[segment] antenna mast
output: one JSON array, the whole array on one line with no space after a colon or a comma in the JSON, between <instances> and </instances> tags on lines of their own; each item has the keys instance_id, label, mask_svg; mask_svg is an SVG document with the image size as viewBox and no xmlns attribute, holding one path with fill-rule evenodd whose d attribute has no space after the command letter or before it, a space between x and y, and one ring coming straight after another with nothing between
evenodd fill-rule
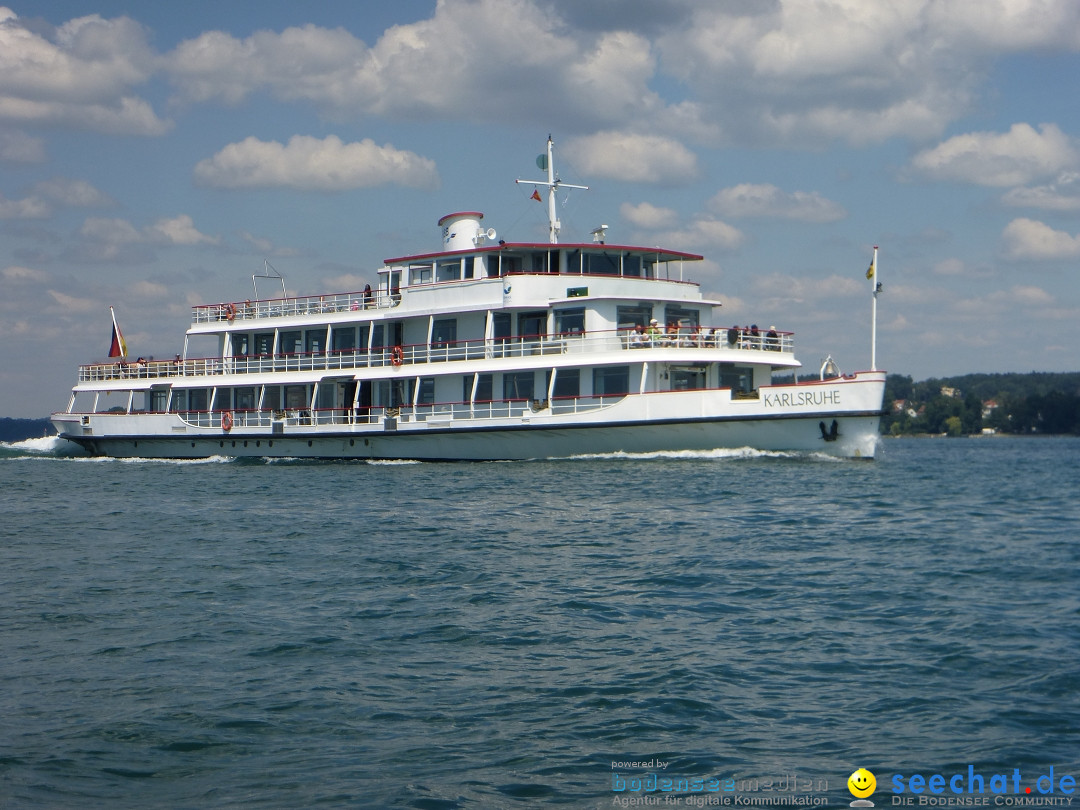
<instances>
[{"instance_id":1,"label":"antenna mast","mask_svg":"<svg viewBox=\"0 0 1080 810\"><path fill-rule=\"evenodd\" d=\"M547 172L547 179L538 181L520 180L515 183L522 184L544 185L548 188L549 243L557 245L561 224L556 215L556 192L558 188L567 188L587 190L588 186L564 183L560 180L555 172L553 162L553 141L551 135L547 140L546 155L540 155L537 159L537 166Z\"/></svg>"}]
</instances>

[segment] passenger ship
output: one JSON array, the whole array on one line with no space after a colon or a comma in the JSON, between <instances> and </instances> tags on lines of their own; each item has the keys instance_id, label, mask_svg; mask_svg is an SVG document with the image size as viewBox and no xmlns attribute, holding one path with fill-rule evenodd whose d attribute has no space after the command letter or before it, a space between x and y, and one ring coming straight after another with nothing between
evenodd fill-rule
<instances>
[{"instance_id":1,"label":"passenger ship","mask_svg":"<svg viewBox=\"0 0 1080 810\"><path fill-rule=\"evenodd\" d=\"M793 333L724 325L714 317L722 303L704 296L696 283L684 280L684 266L703 257L675 250L607 244L605 225L594 232L592 243L560 244L555 201L559 188L576 188L557 179L550 140L537 162L547 179L524 182L547 190L549 241L544 243L499 242L479 212L458 212L441 218L441 251L385 260L375 288L359 292L293 297L265 298L258 296L258 275L253 276L255 299L194 307L182 350L173 360L130 360L82 365L66 411L51 416L58 433L94 454L122 457L185 458L220 456L438 460L515 460L601 454L752 448L767 451L805 451L871 459L875 452L886 374L875 370L844 376L824 365L818 380L773 384L774 372L797 380Z\"/></svg>"}]
</instances>

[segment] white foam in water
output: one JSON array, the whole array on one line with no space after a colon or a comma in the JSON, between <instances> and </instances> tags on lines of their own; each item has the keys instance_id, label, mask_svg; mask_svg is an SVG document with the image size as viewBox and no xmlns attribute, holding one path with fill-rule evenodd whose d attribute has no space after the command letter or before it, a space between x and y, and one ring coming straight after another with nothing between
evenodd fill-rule
<instances>
[{"instance_id":1,"label":"white foam in water","mask_svg":"<svg viewBox=\"0 0 1080 810\"><path fill-rule=\"evenodd\" d=\"M584 454L571 456L572 459L630 459L637 460L660 459L680 459L703 460L769 458L794 458L805 457L807 455L795 452L763 451L748 447L741 448L720 448L709 450L660 451L635 453L619 451L610 453Z\"/></svg>"},{"instance_id":2,"label":"white foam in water","mask_svg":"<svg viewBox=\"0 0 1080 810\"><path fill-rule=\"evenodd\" d=\"M81 456L86 455L85 451L76 444L58 436L45 436L47 437L33 438L9 443L5 442L0 445L11 450L37 455L60 456Z\"/></svg>"}]
</instances>

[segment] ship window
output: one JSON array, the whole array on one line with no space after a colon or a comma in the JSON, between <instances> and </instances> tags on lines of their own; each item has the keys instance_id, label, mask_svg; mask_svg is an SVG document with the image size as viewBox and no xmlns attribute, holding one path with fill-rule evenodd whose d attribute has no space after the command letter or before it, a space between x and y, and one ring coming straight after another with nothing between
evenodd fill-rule
<instances>
[{"instance_id":1,"label":"ship window","mask_svg":"<svg viewBox=\"0 0 1080 810\"><path fill-rule=\"evenodd\" d=\"M420 378L419 382L418 397L417 404L424 405L430 405L435 403L435 378L429 377L427 378Z\"/></svg>"},{"instance_id":2,"label":"ship window","mask_svg":"<svg viewBox=\"0 0 1080 810\"><path fill-rule=\"evenodd\" d=\"M699 324L699 311L696 309L691 309L670 305L668 305L665 312L665 323L669 324L674 322L681 327L697 327Z\"/></svg>"},{"instance_id":3,"label":"ship window","mask_svg":"<svg viewBox=\"0 0 1080 810\"><path fill-rule=\"evenodd\" d=\"M150 410L154 412L165 412L168 398L168 389L160 388L151 389L150 404Z\"/></svg>"},{"instance_id":4,"label":"ship window","mask_svg":"<svg viewBox=\"0 0 1080 810\"><path fill-rule=\"evenodd\" d=\"M617 308L617 328L621 330L626 329L632 329L638 326L644 327L648 326L653 311L651 306L621 306Z\"/></svg>"},{"instance_id":5,"label":"ship window","mask_svg":"<svg viewBox=\"0 0 1080 810\"><path fill-rule=\"evenodd\" d=\"M350 326L348 327L334 327L332 333L332 339L333 351L338 352L347 351L356 348L356 331L355 327Z\"/></svg>"},{"instance_id":6,"label":"ship window","mask_svg":"<svg viewBox=\"0 0 1080 810\"><path fill-rule=\"evenodd\" d=\"M476 385L475 401L480 402L488 402L492 400L493 392L493 374L481 374L477 376ZM463 378L463 389L462 402L468 402L472 400L473 376L467 376Z\"/></svg>"},{"instance_id":7,"label":"ship window","mask_svg":"<svg viewBox=\"0 0 1080 810\"><path fill-rule=\"evenodd\" d=\"M285 407L289 409L302 409L308 407L309 402L308 399L306 386L285 386Z\"/></svg>"},{"instance_id":8,"label":"ship window","mask_svg":"<svg viewBox=\"0 0 1080 810\"><path fill-rule=\"evenodd\" d=\"M206 389L189 389L188 394L188 409L192 411L204 411L208 410L208 398Z\"/></svg>"},{"instance_id":9,"label":"ship window","mask_svg":"<svg viewBox=\"0 0 1080 810\"><path fill-rule=\"evenodd\" d=\"M453 318L448 319L436 319L433 323L431 343L432 347L444 347L457 341L457 320Z\"/></svg>"},{"instance_id":10,"label":"ship window","mask_svg":"<svg viewBox=\"0 0 1080 810\"><path fill-rule=\"evenodd\" d=\"M593 396L623 395L629 393L629 366L618 366L616 367L601 367L593 369Z\"/></svg>"},{"instance_id":11,"label":"ship window","mask_svg":"<svg viewBox=\"0 0 1080 810\"><path fill-rule=\"evenodd\" d=\"M254 343L256 355L269 355L273 353L274 333L260 333L255 335L255 339Z\"/></svg>"},{"instance_id":12,"label":"ship window","mask_svg":"<svg viewBox=\"0 0 1080 810\"><path fill-rule=\"evenodd\" d=\"M538 337L546 334L547 316L546 311L520 313L518 319L520 336Z\"/></svg>"},{"instance_id":13,"label":"ship window","mask_svg":"<svg viewBox=\"0 0 1080 810\"><path fill-rule=\"evenodd\" d=\"M627 255L623 257L623 276L640 277L642 274L642 261L640 255Z\"/></svg>"},{"instance_id":14,"label":"ship window","mask_svg":"<svg viewBox=\"0 0 1080 810\"><path fill-rule=\"evenodd\" d=\"M280 333L278 355L298 354L303 351L302 335L302 331L284 331Z\"/></svg>"},{"instance_id":15,"label":"ship window","mask_svg":"<svg viewBox=\"0 0 1080 810\"><path fill-rule=\"evenodd\" d=\"M576 397L580 395L580 369L559 369L556 374L554 388L552 393L553 397Z\"/></svg>"},{"instance_id":16,"label":"ship window","mask_svg":"<svg viewBox=\"0 0 1080 810\"><path fill-rule=\"evenodd\" d=\"M583 306L579 308L572 308L555 310L554 314L555 318L555 332L558 334L564 334L581 333L585 331L585 310Z\"/></svg>"},{"instance_id":17,"label":"ship window","mask_svg":"<svg viewBox=\"0 0 1080 810\"><path fill-rule=\"evenodd\" d=\"M697 368L671 369L670 373L671 387L672 391L699 390L705 388L705 372L704 367Z\"/></svg>"},{"instance_id":18,"label":"ship window","mask_svg":"<svg viewBox=\"0 0 1080 810\"><path fill-rule=\"evenodd\" d=\"M411 266L409 276L410 284L419 284L430 283L432 280L432 269L431 265Z\"/></svg>"},{"instance_id":19,"label":"ship window","mask_svg":"<svg viewBox=\"0 0 1080 810\"><path fill-rule=\"evenodd\" d=\"M281 407L281 395L280 386L275 385L265 387L264 395L263 408L271 410L279 410Z\"/></svg>"},{"instance_id":20,"label":"ship window","mask_svg":"<svg viewBox=\"0 0 1080 810\"><path fill-rule=\"evenodd\" d=\"M237 388L234 392L235 409L240 410L255 410L255 388Z\"/></svg>"},{"instance_id":21,"label":"ship window","mask_svg":"<svg viewBox=\"0 0 1080 810\"><path fill-rule=\"evenodd\" d=\"M436 281L441 282L459 280L461 279L461 260L454 260L452 261L442 261L437 264L436 271Z\"/></svg>"},{"instance_id":22,"label":"ship window","mask_svg":"<svg viewBox=\"0 0 1080 810\"><path fill-rule=\"evenodd\" d=\"M411 403L411 397L414 379L407 379L384 380L376 382L376 392L378 399L377 406L382 407L400 407Z\"/></svg>"},{"instance_id":23,"label":"ship window","mask_svg":"<svg viewBox=\"0 0 1080 810\"><path fill-rule=\"evenodd\" d=\"M610 275L619 275L620 265L620 255L616 253L586 253L584 256L584 272L591 274Z\"/></svg>"},{"instance_id":24,"label":"ship window","mask_svg":"<svg viewBox=\"0 0 1080 810\"><path fill-rule=\"evenodd\" d=\"M534 398L534 382L535 375L533 371L504 373L503 378L503 400L529 400Z\"/></svg>"},{"instance_id":25,"label":"ship window","mask_svg":"<svg viewBox=\"0 0 1080 810\"><path fill-rule=\"evenodd\" d=\"M306 351L309 353L322 353L325 343L326 332L324 328L320 330L308 330L306 334Z\"/></svg>"},{"instance_id":26,"label":"ship window","mask_svg":"<svg viewBox=\"0 0 1080 810\"><path fill-rule=\"evenodd\" d=\"M236 333L231 334L232 356L246 356L250 354L250 336L246 334Z\"/></svg>"},{"instance_id":27,"label":"ship window","mask_svg":"<svg viewBox=\"0 0 1080 810\"><path fill-rule=\"evenodd\" d=\"M753 369L749 367L741 367L728 363L720 363L719 368L719 384L721 388L729 388L734 392L748 392L753 390Z\"/></svg>"}]
</instances>

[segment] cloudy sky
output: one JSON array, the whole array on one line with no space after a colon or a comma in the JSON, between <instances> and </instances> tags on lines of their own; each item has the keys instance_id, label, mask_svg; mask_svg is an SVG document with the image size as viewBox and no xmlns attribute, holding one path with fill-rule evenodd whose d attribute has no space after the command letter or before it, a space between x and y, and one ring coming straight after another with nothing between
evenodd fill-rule
<instances>
[{"instance_id":1,"label":"cloudy sky","mask_svg":"<svg viewBox=\"0 0 1080 810\"><path fill-rule=\"evenodd\" d=\"M0 6L0 324L7 350L0 362L0 416L41 416L64 407L78 365L107 355L112 304L133 355L173 357L195 304L252 298L252 278L268 260L297 295L361 289L384 258L439 249L437 220L451 211L476 210L508 241L544 241L547 214L514 179L539 176L534 160L551 133L562 180L591 186L559 199L564 241L588 241L589 230L607 223L609 243L663 246L705 254L690 276L723 301L722 322L768 324L795 331L797 353L808 368L831 352L845 372L869 367L870 283L864 278L874 244L880 246L878 367L920 378L961 373L1079 369L1080 351L1071 331L1080 315L1080 4L1074 0L649 0L541 0L249 1L37 0Z\"/></svg>"}]
</instances>

